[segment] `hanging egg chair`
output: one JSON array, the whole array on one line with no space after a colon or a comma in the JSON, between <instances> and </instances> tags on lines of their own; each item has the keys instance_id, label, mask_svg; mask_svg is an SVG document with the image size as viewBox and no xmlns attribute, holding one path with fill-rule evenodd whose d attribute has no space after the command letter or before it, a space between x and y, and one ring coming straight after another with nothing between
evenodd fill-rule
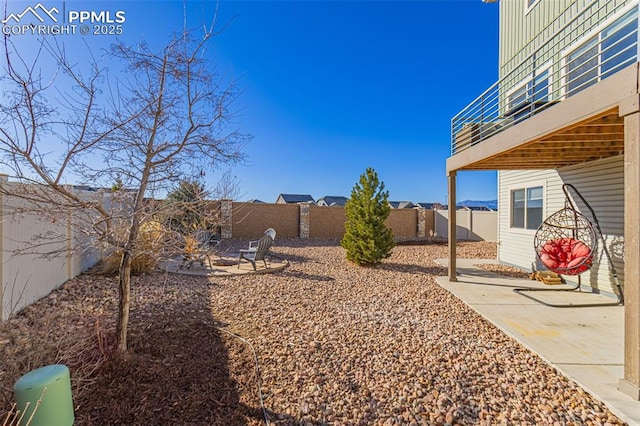
<instances>
[{"instance_id":1,"label":"hanging egg chair","mask_svg":"<svg viewBox=\"0 0 640 426\"><path fill-rule=\"evenodd\" d=\"M547 306L560 308L569 307L613 306L624 303L624 295L617 277L617 273L595 212L586 200L572 184L564 184L562 188L565 195L565 203L564 208L546 218L537 230L534 239L534 246L537 257L548 270L563 275L577 275L577 284L572 288L514 288L515 292ZM581 289L581 274L591 268L598 245L598 239L602 242L601 252L605 255L616 290L618 301L613 304L555 304L546 302L525 293L530 292L559 291L572 291ZM593 219L593 223L577 210L571 200L568 189L571 189L589 211Z\"/></svg>"},{"instance_id":2,"label":"hanging egg chair","mask_svg":"<svg viewBox=\"0 0 640 426\"><path fill-rule=\"evenodd\" d=\"M584 215L577 211L570 198L567 189L570 184L566 184L562 186L565 194L565 204L564 208L556 212L544 220L536 232L534 239L534 245L537 256L547 269L562 275L578 275L590 269L593 261L594 254L597 249L597 235L591 223Z\"/></svg>"}]
</instances>

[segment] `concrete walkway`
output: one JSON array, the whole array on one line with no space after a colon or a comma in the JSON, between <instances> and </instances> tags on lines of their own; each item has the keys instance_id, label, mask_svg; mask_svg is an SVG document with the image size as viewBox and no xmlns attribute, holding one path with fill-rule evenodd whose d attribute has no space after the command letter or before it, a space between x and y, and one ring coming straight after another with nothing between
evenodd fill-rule
<instances>
[{"instance_id":1,"label":"concrete walkway","mask_svg":"<svg viewBox=\"0 0 640 426\"><path fill-rule=\"evenodd\" d=\"M458 282L450 282L447 277L438 277L437 282L507 334L520 342L563 374L571 379L604 403L613 413L631 425L640 425L640 403L617 390L618 380L623 377L624 306L576 307L580 305L600 304L605 305L615 303L615 299L600 295L578 291L564 292L551 291L516 293L513 288L571 288L565 285L551 286L534 281L510 278L480 269L473 265L483 263L497 263L493 260L457 259ZM573 306L561 308L546 306L538 301L554 304ZM436 261L446 267L448 261L440 259ZM532 300L523 293L539 300Z\"/></svg>"}]
</instances>

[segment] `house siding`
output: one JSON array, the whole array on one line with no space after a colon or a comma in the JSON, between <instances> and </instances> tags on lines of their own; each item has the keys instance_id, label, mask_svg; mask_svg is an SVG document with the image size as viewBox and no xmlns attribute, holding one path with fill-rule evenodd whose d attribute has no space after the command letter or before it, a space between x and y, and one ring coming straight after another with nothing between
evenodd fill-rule
<instances>
[{"instance_id":1,"label":"house siding","mask_svg":"<svg viewBox=\"0 0 640 426\"><path fill-rule=\"evenodd\" d=\"M624 282L623 270L624 198L623 155L555 170L501 171L498 176L499 198L499 247L498 252L499 260L503 263L529 269L536 259L533 243L535 230L510 229L510 189L543 185L544 189L543 217L547 217L564 207L565 199L562 186L565 182L575 186L589 203L597 215L606 243L615 265L620 283ZM589 272L582 274L582 283L604 292L613 293L613 283L609 266L601 247ZM574 204L587 218L592 219L589 211L575 195ZM577 282L577 277L564 277L573 282Z\"/></svg>"},{"instance_id":2,"label":"house siding","mask_svg":"<svg viewBox=\"0 0 640 426\"><path fill-rule=\"evenodd\" d=\"M600 0L595 2L591 0L540 0L529 10L525 1L514 0L500 2L500 51L499 55L501 75L505 74L522 64L540 46L561 30L564 38L568 40L570 33L588 35L593 28L600 22L611 17L630 4L636 4L635 0ZM572 19L587 8L592 8L593 14L587 19L572 22ZM558 49L563 49L569 46L565 45L558 45Z\"/></svg>"},{"instance_id":3,"label":"house siding","mask_svg":"<svg viewBox=\"0 0 640 426\"><path fill-rule=\"evenodd\" d=\"M593 36L604 22L610 22L627 10L630 4L637 4L636 0L539 0L530 10L524 0L500 1L500 22L499 75L504 81L504 87L515 87L530 79L534 71L550 63L558 64L561 58L566 55L568 50ZM562 86L564 76L563 71L557 67L550 69L550 87L553 92ZM538 52L539 47L548 43L554 36L558 42L543 53ZM573 18L587 8L589 12L577 19ZM501 93L503 102L508 93Z\"/></svg>"}]
</instances>

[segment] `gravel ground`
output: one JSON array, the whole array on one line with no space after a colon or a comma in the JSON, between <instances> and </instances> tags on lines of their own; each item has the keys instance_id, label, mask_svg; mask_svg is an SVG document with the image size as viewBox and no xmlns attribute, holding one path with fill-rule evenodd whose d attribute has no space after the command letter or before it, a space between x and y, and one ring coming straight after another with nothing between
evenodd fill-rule
<instances>
[{"instance_id":1,"label":"gravel ground","mask_svg":"<svg viewBox=\"0 0 640 426\"><path fill-rule=\"evenodd\" d=\"M125 359L109 357L109 332L111 325L116 292L111 278L82 276L1 326L0 340L6 344L0 366L0 376L4 397L21 369L38 363L24 355L29 339L20 338L27 332L57 342L39 361L63 360L85 375L73 382L77 424L264 424L251 346L228 333L238 334L251 342L256 351L266 414L271 423L292 425L497 424L605 425L622 423L606 407L512 339L502 333L437 284L434 277L447 271L432 260L446 257L446 244L404 245L395 248L391 257L378 267L364 268L348 263L337 241L276 240L273 252L292 264L280 273L211 279L155 274L134 279L129 354ZM66 353L59 337L71 331L97 339L99 350L83 350L81 356ZM495 258L496 246L490 243L460 243L457 255L468 258ZM94 364L85 361L90 353Z\"/></svg>"}]
</instances>

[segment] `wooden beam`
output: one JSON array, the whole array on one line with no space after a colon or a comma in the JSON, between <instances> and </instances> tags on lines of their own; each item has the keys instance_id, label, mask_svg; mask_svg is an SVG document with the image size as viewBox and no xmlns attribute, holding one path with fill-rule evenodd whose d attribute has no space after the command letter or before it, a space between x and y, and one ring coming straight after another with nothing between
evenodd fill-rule
<instances>
[{"instance_id":1,"label":"wooden beam","mask_svg":"<svg viewBox=\"0 0 640 426\"><path fill-rule=\"evenodd\" d=\"M456 249L457 237L457 233L456 186L456 171L450 171L448 175L448 273L449 281L453 282L457 281Z\"/></svg>"},{"instance_id":2,"label":"wooden beam","mask_svg":"<svg viewBox=\"0 0 640 426\"><path fill-rule=\"evenodd\" d=\"M619 381L618 389L636 400L640 400L640 225L640 201L638 197L640 190L640 111L624 117L625 128L624 189L624 238L625 244L624 281L624 297L625 301L624 316L624 378Z\"/></svg>"}]
</instances>

